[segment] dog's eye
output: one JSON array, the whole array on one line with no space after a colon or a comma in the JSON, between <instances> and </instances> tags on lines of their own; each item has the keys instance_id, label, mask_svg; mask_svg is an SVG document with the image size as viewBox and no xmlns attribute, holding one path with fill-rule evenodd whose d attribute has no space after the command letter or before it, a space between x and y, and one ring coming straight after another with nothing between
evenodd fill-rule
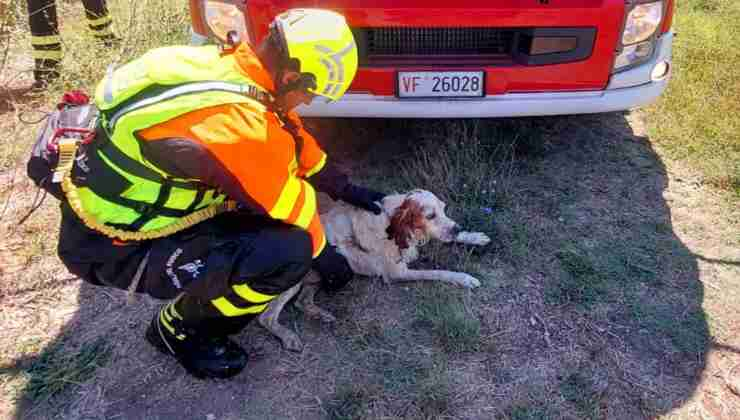
<instances>
[{"instance_id":1,"label":"dog's eye","mask_svg":"<svg viewBox=\"0 0 740 420\"><path fill-rule=\"evenodd\" d=\"M436 218L436 213L432 213L428 215L425 217L429 220L432 220Z\"/></svg>"}]
</instances>

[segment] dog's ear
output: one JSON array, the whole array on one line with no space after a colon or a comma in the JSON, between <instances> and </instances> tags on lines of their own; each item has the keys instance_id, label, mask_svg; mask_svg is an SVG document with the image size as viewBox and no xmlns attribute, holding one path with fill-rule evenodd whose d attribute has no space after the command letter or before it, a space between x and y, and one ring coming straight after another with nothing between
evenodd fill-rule
<instances>
[{"instance_id":1,"label":"dog's ear","mask_svg":"<svg viewBox=\"0 0 740 420\"><path fill-rule=\"evenodd\" d=\"M385 213L391 216L398 209L407 197L405 194L394 193L386 196L381 200L381 204Z\"/></svg>"},{"instance_id":2,"label":"dog's ear","mask_svg":"<svg viewBox=\"0 0 740 420\"><path fill-rule=\"evenodd\" d=\"M394 212L391 217L389 226L387 232L390 239L394 240L397 246L401 249L405 249L409 247L409 240L413 237L414 231L424 228L422 207L412 199L407 198L403 202Z\"/></svg>"}]
</instances>

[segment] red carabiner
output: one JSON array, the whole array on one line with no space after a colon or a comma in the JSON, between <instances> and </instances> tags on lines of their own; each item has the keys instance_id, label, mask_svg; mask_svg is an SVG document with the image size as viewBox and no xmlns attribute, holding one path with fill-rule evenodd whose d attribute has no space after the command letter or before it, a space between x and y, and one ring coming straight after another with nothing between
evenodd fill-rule
<instances>
[{"instance_id":1,"label":"red carabiner","mask_svg":"<svg viewBox=\"0 0 740 420\"><path fill-rule=\"evenodd\" d=\"M47 150L51 152L58 152L58 139L64 136L68 133L80 134L81 136L80 144L88 144L93 141L95 135L95 131L93 130L78 128L70 128L65 127L56 129L52 138L47 145Z\"/></svg>"}]
</instances>

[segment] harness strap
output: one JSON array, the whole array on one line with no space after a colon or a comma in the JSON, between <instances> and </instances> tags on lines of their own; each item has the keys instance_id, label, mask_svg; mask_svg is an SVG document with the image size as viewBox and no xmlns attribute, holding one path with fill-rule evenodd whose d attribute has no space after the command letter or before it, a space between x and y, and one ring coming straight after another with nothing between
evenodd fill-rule
<instances>
[{"instance_id":1,"label":"harness strap","mask_svg":"<svg viewBox=\"0 0 740 420\"><path fill-rule=\"evenodd\" d=\"M130 284L127 291L127 304L133 304L135 301L135 294L141 279L142 278L151 253L151 249L150 248L139 264Z\"/></svg>"},{"instance_id":2,"label":"harness strap","mask_svg":"<svg viewBox=\"0 0 740 420\"><path fill-rule=\"evenodd\" d=\"M149 215L155 213L167 217L181 217L190 213L195 209L192 201L185 209L175 209L164 206L173 188L180 187L182 184L165 179L161 182L154 180L156 184L160 186L158 195L154 203L136 200L121 196L121 191L130 185L125 179L118 176L112 176L94 175L92 176L73 176L75 185L86 187L100 197L111 202L134 210L141 215ZM85 153L87 165L93 168L105 168L113 174L117 173L101 158L101 154L97 148L87 147ZM210 190L203 184L196 184L189 190ZM121 163L112 159L115 164ZM194 201L198 198L196 193Z\"/></svg>"},{"instance_id":3,"label":"harness strap","mask_svg":"<svg viewBox=\"0 0 740 420\"><path fill-rule=\"evenodd\" d=\"M147 223L159 215L163 214L161 211L166 209L164 205L170 195L172 188L169 184L161 184L157 199L153 205L149 209L149 211L140 212L140 216L130 224L130 230L135 231L139 230Z\"/></svg>"},{"instance_id":4,"label":"harness strap","mask_svg":"<svg viewBox=\"0 0 740 420\"><path fill-rule=\"evenodd\" d=\"M58 146L59 156L57 165L52 177L52 183L58 183L62 181L65 173L71 172L75 159L77 148L77 139L66 137L64 137L58 140Z\"/></svg>"},{"instance_id":5,"label":"harness strap","mask_svg":"<svg viewBox=\"0 0 740 420\"><path fill-rule=\"evenodd\" d=\"M113 238L118 238L125 241L136 241L149 240L168 236L188 228L203 221L225 212L236 210L236 202L228 200L220 204L214 205L195 211L164 227L156 230L143 232L135 232L127 231L125 227L112 226L100 223L87 213L83 207L76 186L72 181L70 171L66 171L62 183L62 188L69 204L72 210L87 227L102 233L107 236Z\"/></svg>"},{"instance_id":6,"label":"harness strap","mask_svg":"<svg viewBox=\"0 0 740 420\"><path fill-rule=\"evenodd\" d=\"M135 231L142 227L145 223L158 216L174 218L180 218L186 216L192 212L186 210L174 209L162 206L158 200L154 203L150 203L133 200L93 189L92 191L104 199L113 203L135 210L141 216L129 225L116 225L129 231Z\"/></svg>"},{"instance_id":7,"label":"harness strap","mask_svg":"<svg viewBox=\"0 0 740 420\"><path fill-rule=\"evenodd\" d=\"M197 191L195 198L193 200L186 210L189 213L195 210L200 204L203 200L205 196L205 194L207 190L206 188L199 188Z\"/></svg>"}]
</instances>

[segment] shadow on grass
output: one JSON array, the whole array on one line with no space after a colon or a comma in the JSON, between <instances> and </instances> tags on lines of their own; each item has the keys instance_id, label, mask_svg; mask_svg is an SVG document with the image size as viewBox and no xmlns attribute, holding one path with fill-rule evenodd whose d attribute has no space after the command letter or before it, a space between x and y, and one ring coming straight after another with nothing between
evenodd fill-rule
<instances>
[{"instance_id":1,"label":"shadow on grass","mask_svg":"<svg viewBox=\"0 0 740 420\"><path fill-rule=\"evenodd\" d=\"M109 364L122 362L124 369L106 369L101 416L164 418L217 416L227 418L493 418L601 418L607 413L625 419L653 418L679 408L694 394L705 366L709 337L696 258L674 232L672 213L663 196L668 184L666 169L647 138L634 134L623 113L594 116L465 121L309 120L325 148L350 171L356 181L388 191L426 187L448 203L450 215L471 230L487 231L494 243L481 250L429 247L419 264L467 271L483 279L483 287L470 293L440 285L378 286L359 279L330 302L321 302L341 320L335 331L312 332L305 320L294 320L309 345L300 356L280 352L273 339L253 326L246 331L250 349L268 352L246 372L228 383L191 381L177 365L140 343L132 347L138 362L117 358L121 351L114 348ZM119 303L103 312L83 310L100 291L84 285L73 330L83 331L124 306ZM153 306L125 309L121 320L135 320L135 328L108 332L108 343L136 339L142 335ZM19 418L44 415L34 408L34 389L29 383L18 406ZM60 337L36 359L20 363L21 369L39 364L46 354L57 354L66 341ZM270 402L268 416L256 399L267 395ZM62 396L72 397L74 384L61 391ZM174 395L188 402L184 406L171 400ZM136 398L146 389L147 399Z\"/></svg>"},{"instance_id":2,"label":"shadow on grass","mask_svg":"<svg viewBox=\"0 0 740 420\"><path fill-rule=\"evenodd\" d=\"M674 232L674 219L663 195L669 185L665 167L647 137L634 133L626 114L505 120L407 121L368 122L360 132L356 121L342 127L328 123L338 142L329 146L339 156L363 155L367 158L355 167L356 178L388 191L427 188L448 203L448 213L468 229L485 231L494 241L485 251L431 246L424 250L420 265L461 270L480 276L485 286L468 296L444 288L430 289L424 284L407 304L415 306L416 320L406 328L410 335L428 331L435 349L453 360L466 357L454 348L473 355L492 354L489 367L507 380L481 399L499 406L492 417L510 418L549 417L601 418L606 413L619 413L618 418L652 418L679 408L693 395L705 365L710 336L703 307L704 293L696 260L703 258L692 253ZM478 404L450 405L444 415L468 416ZM396 344L380 348L402 354L414 346ZM450 348L450 338L460 344Z\"/></svg>"}]
</instances>

